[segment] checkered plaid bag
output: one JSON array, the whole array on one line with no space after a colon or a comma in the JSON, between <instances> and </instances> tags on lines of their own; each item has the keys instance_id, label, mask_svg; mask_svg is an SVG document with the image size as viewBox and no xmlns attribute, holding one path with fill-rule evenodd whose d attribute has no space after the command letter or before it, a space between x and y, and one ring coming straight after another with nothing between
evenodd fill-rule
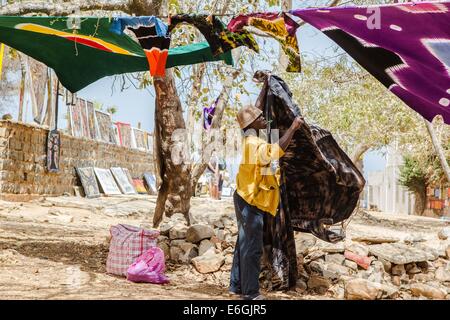
<instances>
[{"instance_id":1,"label":"checkered plaid bag","mask_svg":"<svg viewBox=\"0 0 450 320\"><path fill-rule=\"evenodd\" d=\"M110 228L111 240L106 266L107 273L124 276L127 276L127 270L143 252L157 245L157 239L159 235L159 230L147 230L134 226L119 224Z\"/></svg>"}]
</instances>

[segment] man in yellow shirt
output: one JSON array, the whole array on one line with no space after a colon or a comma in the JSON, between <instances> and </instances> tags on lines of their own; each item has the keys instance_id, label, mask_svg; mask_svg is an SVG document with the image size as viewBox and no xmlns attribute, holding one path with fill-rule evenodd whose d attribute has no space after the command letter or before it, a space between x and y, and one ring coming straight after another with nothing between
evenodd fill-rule
<instances>
[{"instance_id":1,"label":"man in yellow shirt","mask_svg":"<svg viewBox=\"0 0 450 320\"><path fill-rule=\"evenodd\" d=\"M245 300L256 300L263 299L259 292L259 284L260 264L263 248L263 222L264 214L276 215L280 199L279 169L273 170L272 163L280 159L289 145L295 132L304 123L301 117L295 118L291 126L280 139L278 143L270 144L257 136L258 131L266 128L267 122L264 118L261 110L253 106L247 106L239 111L237 118L239 125L244 132L243 155L237 176L237 189L234 195L234 202L239 231L235 249L230 281L230 292L242 295Z\"/></svg>"}]
</instances>

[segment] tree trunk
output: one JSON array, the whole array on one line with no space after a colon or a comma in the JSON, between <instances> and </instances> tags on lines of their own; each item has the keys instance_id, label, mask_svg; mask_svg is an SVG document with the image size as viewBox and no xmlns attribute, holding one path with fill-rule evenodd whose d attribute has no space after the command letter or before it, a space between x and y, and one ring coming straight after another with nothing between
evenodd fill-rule
<instances>
[{"instance_id":1,"label":"tree trunk","mask_svg":"<svg viewBox=\"0 0 450 320\"><path fill-rule=\"evenodd\" d=\"M370 146L363 144L359 144L355 149L352 154L351 157L352 162L356 165L358 169L362 172L363 166L362 156L363 156L365 152L367 152L370 148Z\"/></svg>"},{"instance_id":2,"label":"tree trunk","mask_svg":"<svg viewBox=\"0 0 450 320\"><path fill-rule=\"evenodd\" d=\"M433 146L437 154L442 167L444 173L448 182L450 182L450 168L447 161L445 156L444 151L439 140L436 135L435 132L433 125L428 121L424 119L426 126L431 138Z\"/></svg>"},{"instance_id":3,"label":"tree trunk","mask_svg":"<svg viewBox=\"0 0 450 320\"><path fill-rule=\"evenodd\" d=\"M159 225L165 212L168 217L177 212L182 213L190 225L191 220L189 216L190 200L192 193L192 189L190 183L190 168L186 162L178 163L175 160L172 153L176 151L176 143L172 138L174 132L178 129L185 129L185 125L181 103L177 94L175 83L171 70L166 70L166 77L155 78L154 82L156 95L155 124L155 143L159 150L158 159L162 184L158 194L157 203L154 215L153 225L156 229Z\"/></svg>"},{"instance_id":4,"label":"tree trunk","mask_svg":"<svg viewBox=\"0 0 450 320\"><path fill-rule=\"evenodd\" d=\"M415 215L419 215L421 216L425 210L426 206L426 188L425 186L424 190L419 190L415 192L414 191L415 198L414 213Z\"/></svg>"}]
</instances>

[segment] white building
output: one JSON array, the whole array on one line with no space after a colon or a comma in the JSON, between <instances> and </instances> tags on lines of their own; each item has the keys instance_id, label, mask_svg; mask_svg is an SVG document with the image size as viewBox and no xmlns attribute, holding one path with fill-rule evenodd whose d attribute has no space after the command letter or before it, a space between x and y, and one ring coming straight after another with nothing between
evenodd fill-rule
<instances>
[{"instance_id":1,"label":"white building","mask_svg":"<svg viewBox=\"0 0 450 320\"><path fill-rule=\"evenodd\" d=\"M400 175L400 167L403 163L403 157L393 148L388 148L386 159L386 165L383 171L376 171L368 172L367 176L367 180L364 197L368 208L375 208L384 212L399 214L414 214L414 195L405 188L399 184L398 180Z\"/></svg>"}]
</instances>

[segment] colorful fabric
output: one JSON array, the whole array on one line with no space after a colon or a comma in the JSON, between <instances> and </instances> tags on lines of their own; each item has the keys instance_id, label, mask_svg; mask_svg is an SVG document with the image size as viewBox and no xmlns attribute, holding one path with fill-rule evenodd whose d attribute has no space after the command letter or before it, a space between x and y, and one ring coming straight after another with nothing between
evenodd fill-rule
<instances>
[{"instance_id":1,"label":"colorful fabric","mask_svg":"<svg viewBox=\"0 0 450 320\"><path fill-rule=\"evenodd\" d=\"M168 32L168 26L158 18L154 16L142 16L140 17L117 17L113 18L113 21L111 27L111 31L119 35L123 33L126 28L138 29L142 27L155 27L155 35L159 37L165 37Z\"/></svg>"},{"instance_id":2,"label":"colorful fabric","mask_svg":"<svg viewBox=\"0 0 450 320\"><path fill-rule=\"evenodd\" d=\"M111 239L108 257L107 256L106 267L107 273L123 276L127 276L127 270L141 254L153 247L156 247L156 242L159 235L159 230L147 230L129 225L119 224L110 228Z\"/></svg>"},{"instance_id":3,"label":"colorful fabric","mask_svg":"<svg viewBox=\"0 0 450 320\"><path fill-rule=\"evenodd\" d=\"M214 57L241 46L246 46L255 51L255 52L259 52L259 47L253 36L248 31L232 32L227 29L225 25L218 17L211 15L210 16L203 14L183 14L170 17L169 32L172 32L177 25L181 23L186 23L195 26L203 35L209 44L211 48Z\"/></svg>"},{"instance_id":4,"label":"colorful fabric","mask_svg":"<svg viewBox=\"0 0 450 320\"><path fill-rule=\"evenodd\" d=\"M450 125L450 2L421 2L417 3L400 4L372 7L356 7L292 10L292 14L301 18L320 30L333 40L347 52L360 64L392 92L410 107L430 121L437 115L441 115L446 123Z\"/></svg>"},{"instance_id":5,"label":"colorful fabric","mask_svg":"<svg viewBox=\"0 0 450 320\"><path fill-rule=\"evenodd\" d=\"M68 28L69 21L67 17L10 17L2 16L0 20L0 41L5 44L22 52L54 69L61 83L71 92L75 92L104 77L123 73L140 72L149 70L149 63L147 57L140 44L132 40L129 36L111 31L111 22L109 18L81 18L80 29L72 30ZM214 57L209 47L204 43L174 48L174 55L169 51L166 68L182 65L211 61L226 60L227 63L232 64L231 52Z\"/></svg>"},{"instance_id":6,"label":"colorful fabric","mask_svg":"<svg viewBox=\"0 0 450 320\"><path fill-rule=\"evenodd\" d=\"M203 126L205 130L209 130L211 128L213 119L218 101L219 98L217 98L213 104L209 107L204 107L203 110Z\"/></svg>"},{"instance_id":7,"label":"colorful fabric","mask_svg":"<svg viewBox=\"0 0 450 320\"><path fill-rule=\"evenodd\" d=\"M299 48L296 36L296 32L299 26L295 21L286 14L274 13L254 13L256 14L240 15L232 19L228 25L228 29L234 32L243 30L243 26L251 26L256 28L271 36L279 42L283 51L289 59L289 64L287 67L286 71L291 72L301 72L301 62Z\"/></svg>"},{"instance_id":8,"label":"colorful fabric","mask_svg":"<svg viewBox=\"0 0 450 320\"><path fill-rule=\"evenodd\" d=\"M361 173L335 141L331 133L315 125L304 124L295 133L289 146L285 151L285 155L280 160L280 165L286 187L286 196L282 198L284 209L289 213L294 231L308 232L325 241L334 242L341 240L341 236L323 227L325 226L339 223L349 218L356 207L361 193L366 183ZM266 119L270 124L270 129L279 129L281 137L290 126L295 117L301 115L298 107L292 100L292 94L289 88L282 79L274 75L266 75L265 84L255 105L264 110Z\"/></svg>"}]
</instances>

